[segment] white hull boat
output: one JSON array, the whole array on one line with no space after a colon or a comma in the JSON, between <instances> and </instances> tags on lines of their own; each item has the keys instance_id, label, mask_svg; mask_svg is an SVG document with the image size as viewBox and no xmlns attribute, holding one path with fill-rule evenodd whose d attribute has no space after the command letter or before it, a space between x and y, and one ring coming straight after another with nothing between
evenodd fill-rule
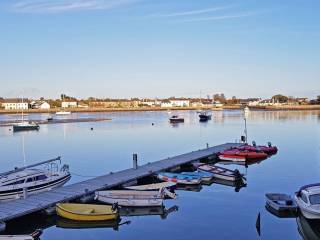
<instances>
[{"instance_id":1,"label":"white hull boat","mask_svg":"<svg viewBox=\"0 0 320 240\"><path fill-rule=\"evenodd\" d=\"M42 229L41 231L40 229L35 231L29 235L0 235L0 240L34 240L39 239L39 238L42 233Z\"/></svg>"},{"instance_id":2,"label":"white hull boat","mask_svg":"<svg viewBox=\"0 0 320 240\"><path fill-rule=\"evenodd\" d=\"M165 196L159 191L143 191L123 190L112 190L108 191L96 191L95 194L95 200L110 204L117 204L120 206L133 207L158 206L162 206L163 204L163 200Z\"/></svg>"},{"instance_id":3,"label":"white hull boat","mask_svg":"<svg viewBox=\"0 0 320 240\"><path fill-rule=\"evenodd\" d=\"M163 182L159 183L156 183L144 185L132 186L125 187L125 189L134 190L146 191L159 190L163 188L167 188L170 189L175 187L176 185L176 183L170 182Z\"/></svg>"},{"instance_id":4,"label":"white hull boat","mask_svg":"<svg viewBox=\"0 0 320 240\"><path fill-rule=\"evenodd\" d=\"M300 189L295 195L295 200L303 216L308 219L320 219L320 184L310 184L312 185L307 185L300 188Z\"/></svg>"},{"instance_id":5,"label":"white hull boat","mask_svg":"<svg viewBox=\"0 0 320 240\"><path fill-rule=\"evenodd\" d=\"M21 198L25 196L34 194L50 190L57 187L64 185L71 177L68 166L66 165L62 166L61 169L58 169L58 165L51 165L51 169L46 169L46 170L35 168L28 168L20 170L14 170L4 174L0 175L0 202L13 200Z\"/></svg>"},{"instance_id":6,"label":"white hull boat","mask_svg":"<svg viewBox=\"0 0 320 240\"><path fill-rule=\"evenodd\" d=\"M55 113L57 115L69 115L72 113L68 111L60 111Z\"/></svg>"},{"instance_id":7,"label":"white hull boat","mask_svg":"<svg viewBox=\"0 0 320 240\"><path fill-rule=\"evenodd\" d=\"M212 165L206 164L204 164L197 167L199 171L207 172L212 173L214 178L230 181L237 181L242 180L243 176L238 170L231 170L224 168Z\"/></svg>"}]
</instances>

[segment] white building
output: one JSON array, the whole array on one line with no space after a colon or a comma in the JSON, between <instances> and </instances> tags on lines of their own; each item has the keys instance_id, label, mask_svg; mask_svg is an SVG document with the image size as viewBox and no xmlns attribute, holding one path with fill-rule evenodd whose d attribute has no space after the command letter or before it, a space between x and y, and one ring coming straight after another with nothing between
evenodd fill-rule
<instances>
[{"instance_id":1,"label":"white building","mask_svg":"<svg viewBox=\"0 0 320 240\"><path fill-rule=\"evenodd\" d=\"M223 107L223 103L222 103L219 101L215 101L212 103L213 107L218 107L216 108Z\"/></svg>"},{"instance_id":2,"label":"white building","mask_svg":"<svg viewBox=\"0 0 320 240\"><path fill-rule=\"evenodd\" d=\"M34 109L50 109L50 104L48 102L44 101L32 101L30 104L31 108Z\"/></svg>"},{"instance_id":3,"label":"white building","mask_svg":"<svg viewBox=\"0 0 320 240\"><path fill-rule=\"evenodd\" d=\"M76 101L62 101L61 106L63 108L70 108L77 107L77 105L78 105Z\"/></svg>"},{"instance_id":4,"label":"white building","mask_svg":"<svg viewBox=\"0 0 320 240\"><path fill-rule=\"evenodd\" d=\"M174 106L172 104L171 101L167 100L163 100L162 102L161 100L161 105L159 105L163 108L170 108Z\"/></svg>"},{"instance_id":5,"label":"white building","mask_svg":"<svg viewBox=\"0 0 320 240\"><path fill-rule=\"evenodd\" d=\"M173 107L189 107L190 105L190 101L185 99L170 99L170 101Z\"/></svg>"},{"instance_id":6,"label":"white building","mask_svg":"<svg viewBox=\"0 0 320 240\"><path fill-rule=\"evenodd\" d=\"M29 109L29 100L27 99L18 98L14 98L12 99L5 99L2 105L7 110L16 110Z\"/></svg>"}]
</instances>

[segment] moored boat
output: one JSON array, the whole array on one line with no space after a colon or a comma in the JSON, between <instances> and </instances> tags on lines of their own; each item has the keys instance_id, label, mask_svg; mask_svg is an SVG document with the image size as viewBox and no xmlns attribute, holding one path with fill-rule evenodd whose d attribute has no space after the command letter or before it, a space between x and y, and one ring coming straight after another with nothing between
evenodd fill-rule
<instances>
[{"instance_id":1,"label":"moored boat","mask_svg":"<svg viewBox=\"0 0 320 240\"><path fill-rule=\"evenodd\" d=\"M295 200L303 216L309 219L320 219L320 183L315 183L317 184L312 184L301 187L298 192L295 193Z\"/></svg>"},{"instance_id":2,"label":"moored boat","mask_svg":"<svg viewBox=\"0 0 320 240\"><path fill-rule=\"evenodd\" d=\"M114 220L118 218L118 214L117 209L112 206L108 205L83 204L65 203L58 203L56 206L56 211L58 216L68 219L78 221L101 221Z\"/></svg>"},{"instance_id":3,"label":"moored boat","mask_svg":"<svg viewBox=\"0 0 320 240\"><path fill-rule=\"evenodd\" d=\"M58 115L69 115L72 113L69 111L59 111L54 114Z\"/></svg>"},{"instance_id":4,"label":"moored boat","mask_svg":"<svg viewBox=\"0 0 320 240\"><path fill-rule=\"evenodd\" d=\"M194 172L182 172L179 174L195 177L200 177L201 179L201 181L209 182L210 181L213 179L214 175L213 173L205 172L196 171Z\"/></svg>"},{"instance_id":5,"label":"moored boat","mask_svg":"<svg viewBox=\"0 0 320 240\"><path fill-rule=\"evenodd\" d=\"M26 235L0 235L0 240L35 240L39 239L39 238L41 235L43 231L40 229L35 230L33 233Z\"/></svg>"},{"instance_id":6,"label":"moored boat","mask_svg":"<svg viewBox=\"0 0 320 240\"><path fill-rule=\"evenodd\" d=\"M125 189L134 190L146 191L159 190L163 188L174 189L176 187L176 183L170 182L162 182L160 183L156 183L148 184L144 185L130 186L125 187Z\"/></svg>"},{"instance_id":7,"label":"moored boat","mask_svg":"<svg viewBox=\"0 0 320 240\"><path fill-rule=\"evenodd\" d=\"M275 210L280 212L283 211L290 211L294 212L297 211L297 205L290 195L279 193L268 193L264 196L266 196L266 205L267 205Z\"/></svg>"},{"instance_id":8,"label":"moored boat","mask_svg":"<svg viewBox=\"0 0 320 240\"><path fill-rule=\"evenodd\" d=\"M106 203L110 204L114 204L116 203L120 206L136 207L153 206L162 206L163 204L163 200L165 197L165 195L162 190L158 191L145 191L125 190L112 190L108 191L96 191L95 194L95 200Z\"/></svg>"},{"instance_id":9,"label":"moored boat","mask_svg":"<svg viewBox=\"0 0 320 240\"><path fill-rule=\"evenodd\" d=\"M201 111L199 115L199 121L204 122L210 120L212 116L209 112L203 111Z\"/></svg>"},{"instance_id":10,"label":"moored boat","mask_svg":"<svg viewBox=\"0 0 320 240\"><path fill-rule=\"evenodd\" d=\"M184 118L180 117L176 115L173 115L173 116L169 118L170 123L180 123L184 122Z\"/></svg>"},{"instance_id":11,"label":"moored boat","mask_svg":"<svg viewBox=\"0 0 320 240\"><path fill-rule=\"evenodd\" d=\"M13 130L14 132L19 131L35 130L39 130L40 128L40 127L37 123L24 121L22 122L18 122L20 123L13 124Z\"/></svg>"},{"instance_id":12,"label":"moored boat","mask_svg":"<svg viewBox=\"0 0 320 240\"><path fill-rule=\"evenodd\" d=\"M261 145L257 146L255 142L253 140L252 145L246 144L242 146L236 147L234 148L236 149L244 151L244 150L248 151L257 152L263 152L269 155L272 155L277 153L278 149L276 146L272 146L271 142L268 142L268 146L265 146Z\"/></svg>"},{"instance_id":13,"label":"moored boat","mask_svg":"<svg viewBox=\"0 0 320 240\"><path fill-rule=\"evenodd\" d=\"M168 182L173 182L179 184L184 184L189 185L200 184L201 182L201 177L199 176L194 176L181 174L177 173L165 172L161 172L157 174L158 179Z\"/></svg>"},{"instance_id":14,"label":"moored boat","mask_svg":"<svg viewBox=\"0 0 320 240\"><path fill-rule=\"evenodd\" d=\"M232 150L228 150L222 151L219 155L219 159L222 160L227 161L244 162L248 160L262 160L267 158L269 156L265 153L261 152L248 151L246 150L230 149Z\"/></svg>"},{"instance_id":15,"label":"moored boat","mask_svg":"<svg viewBox=\"0 0 320 240\"><path fill-rule=\"evenodd\" d=\"M199 171L207 172L212 173L214 174L214 178L221 179L229 181L239 181L243 179L243 174L242 174L237 170L231 170L218 166L207 164L202 164L197 167Z\"/></svg>"},{"instance_id":16,"label":"moored boat","mask_svg":"<svg viewBox=\"0 0 320 240\"><path fill-rule=\"evenodd\" d=\"M6 201L18 199L25 195L29 195L50 190L57 187L64 185L71 177L68 165L64 165L59 169L57 164L52 162L56 161L60 161L60 157L56 159L50 160L52 164L51 165L51 169L46 170L35 168L25 168L17 169L4 173L0 175L0 201Z\"/></svg>"}]
</instances>

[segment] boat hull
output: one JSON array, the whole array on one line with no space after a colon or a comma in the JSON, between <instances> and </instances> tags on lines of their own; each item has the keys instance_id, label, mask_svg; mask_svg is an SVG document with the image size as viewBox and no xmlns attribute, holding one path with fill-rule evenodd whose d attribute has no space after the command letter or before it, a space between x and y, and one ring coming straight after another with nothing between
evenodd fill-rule
<instances>
[{"instance_id":1,"label":"boat hull","mask_svg":"<svg viewBox=\"0 0 320 240\"><path fill-rule=\"evenodd\" d=\"M24 131L39 130L40 128L41 127L37 125L33 126L19 126L13 125L13 131L15 132L20 131Z\"/></svg>"},{"instance_id":2,"label":"boat hull","mask_svg":"<svg viewBox=\"0 0 320 240\"><path fill-rule=\"evenodd\" d=\"M27 191L28 195L30 195L43 192L62 186L67 182L69 181L71 177L70 173L62 177L46 183L29 187L27 187ZM23 190L22 188L18 188L16 189L1 191L0 192L0 202L15 200L23 197Z\"/></svg>"},{"instance_id":3,"label":"boat hull","mask_svg":"<svg viewBox=\"0 0 320 240\"><path fill-rule=\"evenodd\" d=\"M313 209L309 208L305 206L300 198L295 195L295 200L298 206L300 211L305 218L310 219L320 219L320 211L317 211Z\"/></svg>"},{"instance_id":4,"label":"boat hull","mask_svg":"<svg viewBox=\"0 0 320 240\"><path fill-rule=\"evenodd\" d=\"M58 216L68 219L78 221L103 221L114 220L118 218L118 215L116 211L112 211L110 206L99 205L81 204L57 204L56 207L56 211ZM71 205L72 209L67 207Z\"/></svg>"},{"instance_id":5,"label":"boat hull","mask_svg":"<svg viewBox=\"0 0 320 240\"><path fill-rule=\"evenodd\" d=\"M168 182L171 182L179 184L188 185L197 185L201 183L201 178L189 179L185 179L173 176L171 176L165 175L160 173L160 174L157 175L158 179ZM187 177L186 175L185 177Z\"/></svg>"}]
</instances>

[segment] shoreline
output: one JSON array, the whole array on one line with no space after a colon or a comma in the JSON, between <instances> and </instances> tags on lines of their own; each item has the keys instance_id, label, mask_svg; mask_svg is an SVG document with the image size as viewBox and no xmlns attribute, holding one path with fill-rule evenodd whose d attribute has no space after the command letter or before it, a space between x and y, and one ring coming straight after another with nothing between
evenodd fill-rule
<instances>
[{"instance_id":1,"label":"shoreline","mask_svg":"<svg viewBox=\"0 0 320 240\"><path fill-rule=\"evenodd\" d=\"M236 105L229 105L222 108L198 107L182 107L166 108L154 107L132 108L66 108L63 110L75 113L110 112L134 112L155 111L172 111L203 110L210 110L214 111L231 110L239 110L244 108L244 106ZM320 110L320 105L282 105L280 106L250 106L249 109L255 111L293 111ZM61 111L61 108L53 108L49 109L29 109L22 111L26 114L33 113L46 113L51 114L56 112ZM21 110L8 110L0 109L0 114L14 114L18 115L21 114Z\"/></svg>"}]
</instances>

